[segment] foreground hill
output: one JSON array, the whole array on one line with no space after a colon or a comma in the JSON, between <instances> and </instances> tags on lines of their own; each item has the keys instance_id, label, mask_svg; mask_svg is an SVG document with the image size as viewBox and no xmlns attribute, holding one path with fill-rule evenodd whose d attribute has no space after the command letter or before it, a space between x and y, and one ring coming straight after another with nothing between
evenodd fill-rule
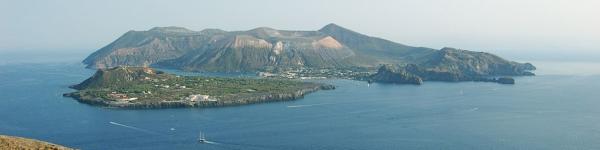
<instances>
[{"instance_id":1,"label":"foreground hill","mask_svg":"<svg viewBox=\"0 0 600 150\"><path fill-rule=\"evenodd\" d=\"M91 68L107 68L119 66L147 66L151 65L193 71L246 72L262 71L276 68L374 68L382 64L417 64L424 67L446 69L457 69L471 73L495 75L522 75L535 68L530 64L519 63L505 60L493 54L446 48L441 50L419 47L408 46L380 38L368 36L330 23L318 31L297 31L279 30L263 27L245 31L225 31L217 29L207 29L200 31L193 31L179 27L159 27L146 31L129 31L115 41L88 56L83 62Z\"/></svg>"},{"instance_id":2,"label":"foreground hill","mask_svg":"<svg viewBox=\"0 0 600 150\"><path fill-rule=\"evenodd\" d=\"M5 150L73 150L70 148L50 143L32 139L28 139L19 137L0 135L0 149Z\"/></svg>"},{"instance_id":3,"label":"foreground hill","mask_svg":"<svg viewBox=\"0 0 600 150\"><path fill-rule=\"evenodd\" d=\"M184 107L209 107L247 104L276 101L293 100L301 98L306 94L320 90L327 90L334 89L335 86L318 83L284 80L262 79L232 78L203 77L199 76L179 76L158 71L145 67L117 67L106 69L100 69L91 77L79 84L71 87L79 91L65 94L63 96L72 97L81 102L96 105L127 108L161 108Z\"/></svg>"}]
</instances>

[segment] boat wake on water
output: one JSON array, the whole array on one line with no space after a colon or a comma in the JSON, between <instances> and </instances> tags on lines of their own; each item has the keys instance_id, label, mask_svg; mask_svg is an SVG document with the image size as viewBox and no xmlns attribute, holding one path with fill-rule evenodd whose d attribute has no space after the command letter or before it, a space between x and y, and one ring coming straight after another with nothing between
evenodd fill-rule
<instances>
[{"instance_id":1,"label":"boat wake on water","mask_svg":"<svg viewBox=\"0 0 600 150\"><path fill-rule=\"evenodd\" d=\"M275 148L270 146L262 145L251 144L233 143L217 141L207 140L203 133L200 133L200 134L197 140L198 143L205 144L213 145L228 149L238 149L233 147L235 147L254 148L264 149L268 149ZM126 128L131 129L137 131L143 132L148 134L169 136L160 133L140 128L111 121L109 124Z\"/></svg>"},{"instance_id":2,"label":"boat wake on water","mask_svg":"<svg viewBox=\"0 0 600 150\"><path fill-rule=\"evenodd\" d=\"M150 134L158 135L162 135L162 134L148 130L143 129L135 127L122 124L115 122L111 122L113 121L109 122L110 124L123 127L138 131Z\"/></svg>"},{"instance_id":3,"label":"boat wake on water","mask_svg":"<svg viewBox=\"0 0 600 150\"><path fill-rule=\"evenodd\" d=\"M227 149L239 149L236 147L239 147L243 149L281 149L281 148L265 145L250 144L236 143L216 141L209 141L202 132L200 132L198 137L197 142L201 144L207 144L216 146Z\"/></svg>"}]
</instances>

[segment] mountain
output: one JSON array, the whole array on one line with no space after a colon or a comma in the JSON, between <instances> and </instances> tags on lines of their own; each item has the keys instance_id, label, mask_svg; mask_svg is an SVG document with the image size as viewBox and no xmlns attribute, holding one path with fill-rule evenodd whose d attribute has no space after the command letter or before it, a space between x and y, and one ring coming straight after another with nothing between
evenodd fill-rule
<instances>
[{"instance_id":1,"label":"mountain","mask_svg":"<svg viewBox=\"0 0 600 150\"><path fill-rule=\"evenodd\" d=\"M315 67L336 67L353 66L345 60L356 56L352 50L344 46L332 37L319 32L311 31L285 31L262 27L247 31L225 33L211 37L211 40L205 43L203 47L191 51L179 58L158 63L158 65L194 71L224 71L228 72L253 71L269 66L283 67L292 66Z\"/></svg>"},{"instance_id":2,"label":"mountain","mask_svg":"<svg viewBox=\"0 0 600 150\"><path fill-rule=\"evenodd\" d=\"M219 30L209 29L198 32L178 27L157 27L147 31L129 31L113 42L88 56L83 62L84 63L93 68L107 68L124 65L133 66L147 66L161 61L178 58L182 56L189 51L201 48L206 43L211 40L210 37L225 32Z\"/></svg>"},{"instance_id":3,"label":"mountain","mask_svg":"<svg viewBox=\"0 0 600 150\"><path fill-rule=\"evenodd\" d=\"M360 55L369 56L373 58L381 60L382 57L385 60L377 64L393 62L399 63L404 62L412 62L420 59L425 56L433 53L437 50L434 49L421 47L414 47L401 44L397 43L387 40L375 37L370 37L342 27L335 24L328 24L319 30L319 32L329 35L338 40L346 46L350 48Z\"/></svg>"},{"instance_id":4,"label":"mountain","mask_svg":"<svg viewBox=\"0 0 600 150\"><path fill-rule=\"evenodd\" d=\"M158 27L145 31L129 31L113 42L90 55L83 61L90 68L108 68L118 66L155 66L193 71L244 72L251 72L258 71L268 68L294 68L298 67L313 68L336 68L359 67L373 68L383 64L417 64L423 67L466 71L470 74L503 75L519 75L528 74L530 70L535 69L532 65L508 61L492 54L448 48L437 50L429 48L408 46L380 38L368 36L342 27L335 24L329 24L316 31L302 31L278 30L266 27L261 27L246 31L225 31L217 29L207 29L200 31L194 31L179 27Z\"/></svg>"}]
</instances>

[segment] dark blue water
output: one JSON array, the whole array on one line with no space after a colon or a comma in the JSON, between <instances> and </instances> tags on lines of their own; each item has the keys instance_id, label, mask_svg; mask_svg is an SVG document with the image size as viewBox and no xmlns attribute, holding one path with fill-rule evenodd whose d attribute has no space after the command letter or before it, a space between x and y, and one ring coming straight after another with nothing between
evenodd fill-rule
<instances>
[{"instance_id":1,"label":"dark blue water","mask_svg":"<svg viewBox=\"0 0 600 150\"><path fill-rule=\"evenodd\" d=\"M202 109L194 108L151 110L122 110L90 106L60 95L72 91L68 86L80 82L93 74L92 70L84 69L77 59L59 59L40 63L0 63L0 134L20 136L44 140L72 147L84 149L289 149L297 150L316 149L454 149L458 150L477 149L557 149L600 149L600 76L589 70L598 67L593 65L578 63L572 64L556 63L538 67L546 71L535 77L518 77L516 85L506 85L468 82L458 83L428 82L422 86L377 84L368 85L363 82L344 80L324 80L339 87L333 91L321 91L296 101L250 105L246 106ZM213 144L197 144L195 140L201 130ZM560 64L579 68L560 68Z\"/></svg>"}]
</instances>

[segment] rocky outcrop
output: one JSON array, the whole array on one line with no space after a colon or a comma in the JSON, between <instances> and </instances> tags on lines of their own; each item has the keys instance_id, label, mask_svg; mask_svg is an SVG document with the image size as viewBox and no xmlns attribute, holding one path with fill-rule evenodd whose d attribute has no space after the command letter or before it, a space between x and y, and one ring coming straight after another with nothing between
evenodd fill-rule
<instances>
[{"instance_id":1,"label":"rocky outcrop","mask_svg":"<svg viewBox=\"0 0 600 150\"><path fill-rule=\"evenodd\" d=\"M419 85L423 83L423 82L422 78L418 76L404 70L399 70L390 65L385 65L381 67L380 68L377 73L369 77L369 82L380 82L389 83L408 84L414 84Z\"/></svg>"}]
</instances>

